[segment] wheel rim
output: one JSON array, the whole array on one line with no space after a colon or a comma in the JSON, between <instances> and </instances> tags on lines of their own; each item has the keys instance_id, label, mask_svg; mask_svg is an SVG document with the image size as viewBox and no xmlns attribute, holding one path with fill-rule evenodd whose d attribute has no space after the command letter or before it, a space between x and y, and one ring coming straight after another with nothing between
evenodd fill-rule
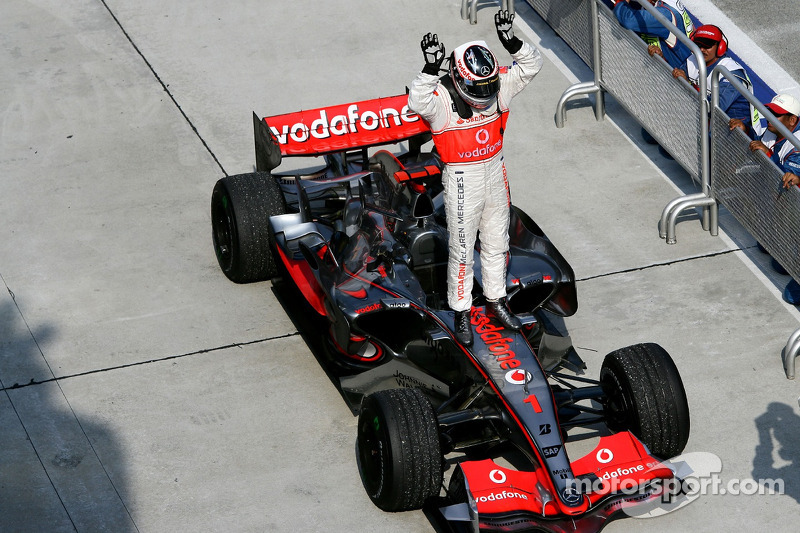
<instances>
[{"instance_id":1,"label":"wheel rim","mask_svg":"<svg viewBox=\"0 0 800 533\"><path fill-rule=\"evenodd\" d=\"M385 439L382 438L383 432L382 422L375 412L365 412L361 424L358 439L359 467L365 488L370 496L375 497L381 492L384 485L384 472L388 459Z\"/></svg>"},{"instance_id":2,"label":"wheel rim","mask_svg":"<svg viewBox=\"0 0 800 533\"><path fill-rule=\"evenodd\" d=\"M212 206L212 219L214 248L219 263L222 268L226 272L230 270L233 258L233 252L235 228L233 223L229 197L225 194L215 194Z\"/></svg>"}]
</instances>

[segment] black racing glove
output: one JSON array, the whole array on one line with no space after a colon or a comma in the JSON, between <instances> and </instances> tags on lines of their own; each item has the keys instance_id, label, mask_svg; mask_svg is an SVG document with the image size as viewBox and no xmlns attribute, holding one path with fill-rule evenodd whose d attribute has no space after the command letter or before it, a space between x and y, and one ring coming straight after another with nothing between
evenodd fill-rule
<instances>
[{"instance_id":1,"label":"black racing glove","mask_svg":"<svg viewBox=\"0 0 800 533\"><path fill-rule=\"evenodd\" d=\"M499 10L495 15L495 24L499 39L504 48L511 54L518 52L522 46L522 41L518 38L514 36L513 27L514 14L510 14L508 10Z\"/></svg>"},{"instance_id":2,"label":"black racing glove","mask_svg":"<svg viewBox=\"0 0 800 533\"><path fill-rule=\"evenodd\" d=\"M443 44L438 41L438 35L429 33L422 38L421 47L426 63L422 71L427 74L434 75L439 75L441 65L444 60L445 48Z\"/></svg>"}]
</instances>

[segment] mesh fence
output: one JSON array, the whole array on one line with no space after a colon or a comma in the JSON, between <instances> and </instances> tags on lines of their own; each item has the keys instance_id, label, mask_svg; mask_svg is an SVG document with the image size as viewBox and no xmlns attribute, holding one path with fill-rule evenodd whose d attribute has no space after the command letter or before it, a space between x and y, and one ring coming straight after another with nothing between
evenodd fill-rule
<instances>
[{"instance_id":1,"label":"mesh fence","mask_svg":"<svg viewBox=\"0 0 800 533\"><path fill-rule=\"evenodd\" d=\"M671 69L663 60L649 56L644 42L634 33L621 27L612 11L600 0L527 0L536 12L553 28L587 65L592 66L593 40L592 36L591 3L597 2L599 23L602 88L612 95L695 179L699 180L701 173L699 144L701 103L696 92L686 83L678 83L672 78Z\"/></svg>"},{"instance_id":2,"label":"mesh fence","mask_svg":"<svg viewBox=\"0 0 800 533\"><path fill-rule=\"evenodd\" d=\"M672 69L662 60L648 56L646 44L634 33L621 27L612 11L600 0L526 0L534 9L588 65L592 67L593 36L591 2L597 3L600 50L601 87L613 96L676 160L696 181L700 180L702 163L700 117L705 116L705 106L694 89L688 83L675 81L671 74ZM800 188L782 189L780 170L761 153L752 153L748 148L749 140L739 129L731 132L728 127L728 118L723 111L716 109L712 112L711 137L713 159L711 163L711 193L781 264L796 280L800 279Z\"/></svg>"},{"instance_id":3,"label":"mesh fence","mask_svg":"<svg viewBox=\"0 0 800 533\"><path fill-rule=\"evenodd\" d=\"M788 190L782 188L782 173L762 152L751 152L749 148L750 139L740 130L729 131L727 115L716 107L712 113L712 136L711 185L713 195L770 253L795 279L800 279L800 189L793 187Z\"/></svg>"},{"instance_id":4,"label":"mesh fence","mask_svg":"<svg viewBox=\"0 0 800 533\"><path fill-rule=\"evenodd\" d=\"M592 67L592 35L591 4L592 0L527 0L531 6L559 35L586 64Z\"/></svg>"},{"instance_id":5,"label":"mesh fence","mask_svg":"<svg viewBox=\"0 0 800 533\"><path fill-rule=\"evenodd\" d=\"M687 83L678 83L672 76L672 69L660 58L649 57L646 45L639 36L620 26L613 12L604 5L598 5L602 76L602 87L614 96L617 101L698 181L701 174L699 143L701 103L697 92Z\"/></svg>"}]
</instances>

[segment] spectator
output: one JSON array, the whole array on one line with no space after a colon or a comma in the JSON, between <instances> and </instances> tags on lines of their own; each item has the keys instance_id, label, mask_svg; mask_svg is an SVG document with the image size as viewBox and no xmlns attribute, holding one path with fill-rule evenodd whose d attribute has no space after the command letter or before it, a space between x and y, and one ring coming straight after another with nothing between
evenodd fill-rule
<instances>
[{"instance_id":1,"label":"spectator","mask_svg":"<svg viewBox=\"0 0 800 533\"><path fill-rule=\"evenodd\" d=\"M685 45L650 13L635 2L631 4L628 0L615 0L614 13L621 25L626 28L638 33L648 46L648 51L651 56L659 55L673 68L683 66L691 53L690 49ZM680 30L685 32L688 37L694 29L690 16L680 0L649 0L654 7ZM643 128L640 133L648 144L657 144L656 140ZM672 157L662 149L662 153L667 157Z\"/></svg>"},{"instance_id":2,"label":"spectator","mask_svg":"<svg viewBox=\"0 0 800 533\"><path fill-rule=\"evenodd\" d=\"M707 89L710 97L712 70L718 65L723 65L727 69L752 92L752 84L746 71L739 63L726 55L728 51L728 43L727 39L719 27L712 25L702 25L693 32L690 37L702 52L707 72ZM760 119L756 109L751 107L746 97L739 93L726 78L720 76L719 95L719 106L730 118L739 118L746 129L758 124ZM699 67L696 58L692 55L687 60L684 68L675 68L672 75L676 78L683 78L690 82L695 88L699 88Z\"/></svg>"},{"instance_id":3,"label":"spectator","mask_svg":"<svg viewBox=\"0 0 800 533\"><path fill-rule=\"evenodd\" d=\"M768 123L767 129L759 139L751 141L749 146L752 151L760 151L767 155L783 173L782 184L785 189L800 185L800 151L786 138L781 135L772 123ZM773 114L777 120L796 136L800 136L800 102L792 96L787 94L778 94L766 106ZM793 278L783 291L783 299L794 306L800 304L800 285ZM729 124L731 129L737 128L744 129L744 125L740 120L732 119ZM786 270L773 258L772 265L780 274L787 274Z\"/></svg>"},{"instance_id":4,"label":"spectator","mask_svg":"<svg viewBox=\"0 0 800 533\"><path fill-rule=\"evenodd\" d=\"M685 45L651 14L636 3L631 4L628 0L615 0L614 13L622 26L639 34L648 45L648 50L651 56L655 54L660 55L673 68L681 67L691 54L689 48ZM694 29L690 16L679 0L649 0L652 5L668 20L689 37Z\"/></svg>"},{"instance_id":5,"label":"spectator","mask_svg":"<svg viewBox=\"0 0 800 533\"><path fill-rule=\"evenodd\" d=\"M752 141L749 146L752 151L763 151L784 173L783 178L783 187L787 189L800 183L800 153L794 145L781 135L773 124L769 123L766 130L760 139ZM800 136L800 101L788 94L778 94L766 106L785 127L796 136ZM739 127L740 121L731 120L730 125L734 127Z\"/></svg>"}]
</instances>

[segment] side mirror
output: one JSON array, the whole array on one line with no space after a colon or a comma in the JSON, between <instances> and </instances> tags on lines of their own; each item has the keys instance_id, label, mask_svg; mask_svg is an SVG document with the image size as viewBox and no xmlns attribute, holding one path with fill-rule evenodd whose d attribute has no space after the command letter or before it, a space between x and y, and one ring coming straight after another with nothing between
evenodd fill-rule
<instances>
[{"instance_id":1,"label":"side mirror","mask_svg":"<svg viewBox=\"0 0 800 533\"><path fill-rule=\"evenodd\" d=\"M317 248L316 251L303 240L298 241L298 247L303 257L313 270L318 271L322 265L328 270L338 269L338 263L332 253L328 245L317 232L310 234L317 237L322 246L313 245Z\"/></svg>"},{"instance_id":2,"label":"side mirror","mask_svg":"<svg viewBox=\"0 0 800 533\"><path fill-rule=\"evenodd\" d=\"M430 196L426 193L419 193L414 197L412 207L412 216L417 219L427 218L434 214L434 206Z\"/></svg>"},{"instance_id":3,"label":"side mirror","mask_svg":"<svg viewBox=\"0 0 800 533\"><path fill-rule=\"evenodd\" d=\"M301 241L297 244L302 255L306 261L313 270L319 270L319 260L317 256L309 247L305 242Z\"/></svg>"}]
</instances>

